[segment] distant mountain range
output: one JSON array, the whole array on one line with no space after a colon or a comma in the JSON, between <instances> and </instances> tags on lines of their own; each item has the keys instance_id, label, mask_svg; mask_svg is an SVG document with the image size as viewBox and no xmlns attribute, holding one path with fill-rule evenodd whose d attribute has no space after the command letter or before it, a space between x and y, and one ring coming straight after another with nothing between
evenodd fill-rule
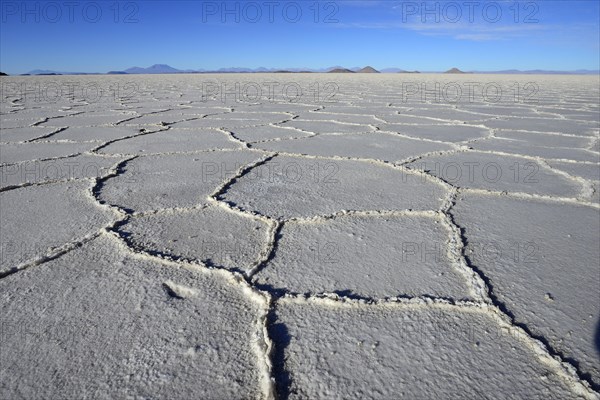
<instances>
[{"instance_id":1,"label":"distant mountain range","mask_svg":"<svg viewBox=\"0 0 600 400\"><path fill-rule=\"evenodd\" d=\"M444 72L444 73L449 74L462 74L466 73L462 71L457 68L451 68L451 69Z\"/></svg>"},{"instance_id":2,"label":"distant mountain range","mask_svg":"<svg viewBox=\"0 0 600 400\"><path fill-rule=\"evenodd\" d=\"M318 73L330 72L339 73L343 72L348 73L356 72L363 73L419 73L419 71L408 71L398 68L388 68L377 70L371 67L357 67L347 68L340 66L319 69L309 68L268 68L262 67L256 68L232 67L213 70L200 69L192 70L181 70L170 66L166 64L156 64L146 68L140 67L133 67L120 71L110 71L106 73L111 75L138 74L169 74L204 73L311 73L309 72ZM599 70L554 71L548 70L527 70L523 71L514 69L497 71L470 71L464 72L455 67L445 73L463 73L486 74L562 74L595 75L600 74ZM21 75L96 75L100 73L66 72L37 69ZM429 73L439 73L444 71L425 71Z\"/></svg>"}]
</instances>

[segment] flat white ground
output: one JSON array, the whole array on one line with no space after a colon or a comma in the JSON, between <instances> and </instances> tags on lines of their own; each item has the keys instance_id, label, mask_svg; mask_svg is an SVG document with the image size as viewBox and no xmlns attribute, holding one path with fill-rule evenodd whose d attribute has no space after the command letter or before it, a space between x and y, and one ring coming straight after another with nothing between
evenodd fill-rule
<instances>
[{"instance_id":1,"label":"flat white ground","mask_svg":"<svg viewBox=\"0 0 600 400\"><path fill-rule=\"evenodd\" d=\"M510 398L546 399L599 398L600 383L600 113L598 77L563 76L433 75L232 74L213 75L1 77L0 185L1 249L0 282L0 399L99 398L166 399L335 398L387 399Z\"/></svg>"}]
</instances>

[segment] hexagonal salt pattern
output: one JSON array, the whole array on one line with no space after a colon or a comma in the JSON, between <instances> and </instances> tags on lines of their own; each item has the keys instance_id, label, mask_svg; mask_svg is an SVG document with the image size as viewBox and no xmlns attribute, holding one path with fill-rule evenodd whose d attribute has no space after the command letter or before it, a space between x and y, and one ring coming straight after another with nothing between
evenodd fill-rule
<instances>
[{"instance_id":1,"label":"hexagonal salt pattern","mask_svg":"<svg viewBox=\"0 0 600 400\"><path fill-rule=\"evenodd\" d=\"M278 95L250 99L233 96L206 96L202 85L209 81L231 88L250 78L242 74L180 74L153 76L55 76L52 80L136 87L135 93L123 91L100 103L76 96L43 103L26 96L5 96L0 103L0 398L215 398L219 399L330 398L471 398L598 399L600 380L598 359L599 213L600 168L597 77L538 76L541 101L489 101L479 96L449 102L430 96L405 96L402 83L455 84L465 79L504 88L527 85L532 76L397 74L264 74L251 75L257 85L293 80L310 94L292 100ZM335 96L314 97L311 88L326 81L337 84ZM45 79L33 77L2 77L3 82L30 85Z\"/></svg>"},{"instance_id":2,"label":"hexagonal salt pattern","mask_svg":"<svg viewBox=\"0 0 600 400\"><path fill-rule=\"evenodd\" d=\"M598 356L598 319L600 315L600 303L596 301L600 282L597 262L600 257L600 217L598 209L594 207L534 200L522 200L492 196L462 195L452 211L456 222L463 230L467 242L466 253L472 263L489 281L493 294L515 318L517 322L526 326L537 336L545 339L554 349L570 359L576 360L582 371L592 377L593 381L600 382L600 362Z\"/></svg>"},{"instance_id":3,"label":"hexagonal salt pattern","mask_svg":"<svg viewBox=\"0 0 600 400\"><path fill-rule=\"evenodd\" d=\"M0 276L16 271L26 264L44 259L63 247L80 241L96 233L111 222L118 219L117 213L97 205L91 194L92 183L88 180L25 187L0 193L2 228L0 232L2 249Z\"/></svg>"},{"instance_id":4,"label":"hexagonal salt pattern","mask_svg":"<svg viewBox=\"0 0 600 400\"><path fill-rule=\"evenodd\" d=\"M433 296L459 299L470 296L469 289L459 270L453 268L448 249L450 233L436 216L408 213L404 215L347 215L332 220L293 222L285 223L279 234L279 238L273 259L256 277L257 284L270 290L286 290L297 293L335 293L370 298L381 298L397 296Z\"/></svg>"},{"instance_id":5,"label":"hexagonal salt pattern","mask_svg":"<svg viewBox=\"0 0 600 400\"><path fill-rule=\"evenodd\" d=\"M434 210L440 207L446 192L444 186L423 175L381 164L359 161L281 156L277 156L258 166L234 182L220 198L241 208L275 218L290 218L332 214L345 210Z\"/></svg>"},{"instance_id":6,"label":"hexagonal salt pattern","mask_svg":"<svg viewBox=\"0 0 600 400\"><path fill-rule=\"evenodd\" d=\"M245 296L239 284L217 274L174 265L166 265L132 254L114 238L105 234L59 258L0 280L2 337L0 398L69 398L90 397L133 398L146 397L259 398L262 389L257 355L253 346L260 337L254 316L260 313L261 303Z\"/></svg>"},{"instance_id":7,"label":"hexagonal salt pattern","mask_svg":"<svg viewBox=\"0 0 600 400\"><path fill-rule=\"evenodd\" d=\"M277 306L271 331L275 344L275 370L279 385L278 390L291 399L318 398L354 398L381 399L401 397L414 398L457 398L471 395L485 397L487 392L502 393L502 396L555 399L578 398L577 392L568 386L559 375L537 357L535 349L526 342L519 340L518 333L498 323L494 316L477 309L452 307L386 304L371 307L361 304L338 304L326 300L319 302L284 300Z\"/></svg>"},{"instance_id":8,"label":"hexagonal salt pattern","mask_svg":"<svg viewBox=\"0 0 600 400\"><path fill-rule=\"evenodd\" d=\"M138 158L128 162L121 168L122 173L105 181L99 196L101 200L113 205L137 211L157 210L166 208L189 207L206 203L208 197L223 181L236 175L239 169L250 163L261 160L262 154L249 151L210 151L196 154L157 155Z\"/></svg>"},{"instance_id":9,"label":"hexagonal salt pattern","mask_svg":"<svg viewBox=\"0 0 600 400\"><path fill-rule=\"evenodd\" d=\"M242 271L249 269L259 260L269 240L270 225L262 219L245 215L217 206L211 206L198 209L175 212L169 211L137 217L130 219L127 224L121 227L120 231L129 238L132 246L151 253L158 253L187 260L198 260L204 263L233 270Z\"/></svg>"}]
</instances>

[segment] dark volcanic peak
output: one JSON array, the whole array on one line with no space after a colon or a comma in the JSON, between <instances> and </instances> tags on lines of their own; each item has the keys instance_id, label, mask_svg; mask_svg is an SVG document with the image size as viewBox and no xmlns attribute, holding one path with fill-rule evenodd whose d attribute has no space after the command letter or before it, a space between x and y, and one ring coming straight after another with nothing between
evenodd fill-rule
<instances>
[{"instance_id":1,"label":"dark volcanic peak","mask_svg":"<svg viewBox=\"0 0 600 400\"><path fill-rule=\"evenodd\" d=\"M379 71L370 66L367 66L363 68L355 72L362 73L379 73Z\"/></svg>"},{"instance_id":2,"label":"dark volcanic peak","mask_svg":"<svg viewBox=\"0 0 600 400\"><path fill-rule=\"evenodd\" d=\"M8 74L1 72L0 71L0 76L8 76Z\"/></svg>"},{"instance_id":3,"label":"dark volcanic peak","mask_svg":"<svg viewBox=\"0 0 600 400\"><path fill-rule=\"evenodd\" d=\"M462 74L466 73L462 71L455 67L456 68L453 68L445 72L445 73L452 74Z\"/></svg>"},{"instance_id":4,"label":"dark volcanic peak","mask_svg":"<svg viewBox=\"0 0 600 400\"><path fill-rule=\"evenodd\" d=\"M336 68L329 71L327 72L330 73L353 73L355 72L349 69L343 68Z\"/></svg>"}]
</instances>

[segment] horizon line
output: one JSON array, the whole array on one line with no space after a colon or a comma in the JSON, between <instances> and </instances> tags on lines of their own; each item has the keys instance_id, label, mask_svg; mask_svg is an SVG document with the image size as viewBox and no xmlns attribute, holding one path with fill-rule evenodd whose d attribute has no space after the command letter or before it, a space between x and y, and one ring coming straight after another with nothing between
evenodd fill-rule
<instances>
[{"instance_id":1,"label":"horizon line","mask_svg":"<svg viewBox=\"0 0 600 400\"><path fill-rule=\"evenodd\" d=\"M330 73L338 68L344 72L356 73L361 70L370 68L376 73L447 73L450 71L456 71L456 73L473 74L479 74L500 73L507 72L515 74L522 73L536 73L571 74L582 73L595 74L600 73L600 69L591 69L581 68L570 70L555 70L538 68L522 70L515 68L488 70L465 70L455 67L445 70L426 71L422 70L408 70L397 67L387 67L378 69L368 65L364 67L345 67L337 65L323 68L305 67L286 67L282 68L270 67L222 67L214 69L181 69L173 67L168 64L154 64L148 67L141 67L135 66L122 70L111 70L103 72L60 71L37 68L21 73L11 73L0 71L8 76L32 76L55 75L116 75L120 74L127 75L156 74L191 74L214 73ZM156 67L162 67L163 70L157 69L151 70Z\"/></svg>"}]
</instances>

